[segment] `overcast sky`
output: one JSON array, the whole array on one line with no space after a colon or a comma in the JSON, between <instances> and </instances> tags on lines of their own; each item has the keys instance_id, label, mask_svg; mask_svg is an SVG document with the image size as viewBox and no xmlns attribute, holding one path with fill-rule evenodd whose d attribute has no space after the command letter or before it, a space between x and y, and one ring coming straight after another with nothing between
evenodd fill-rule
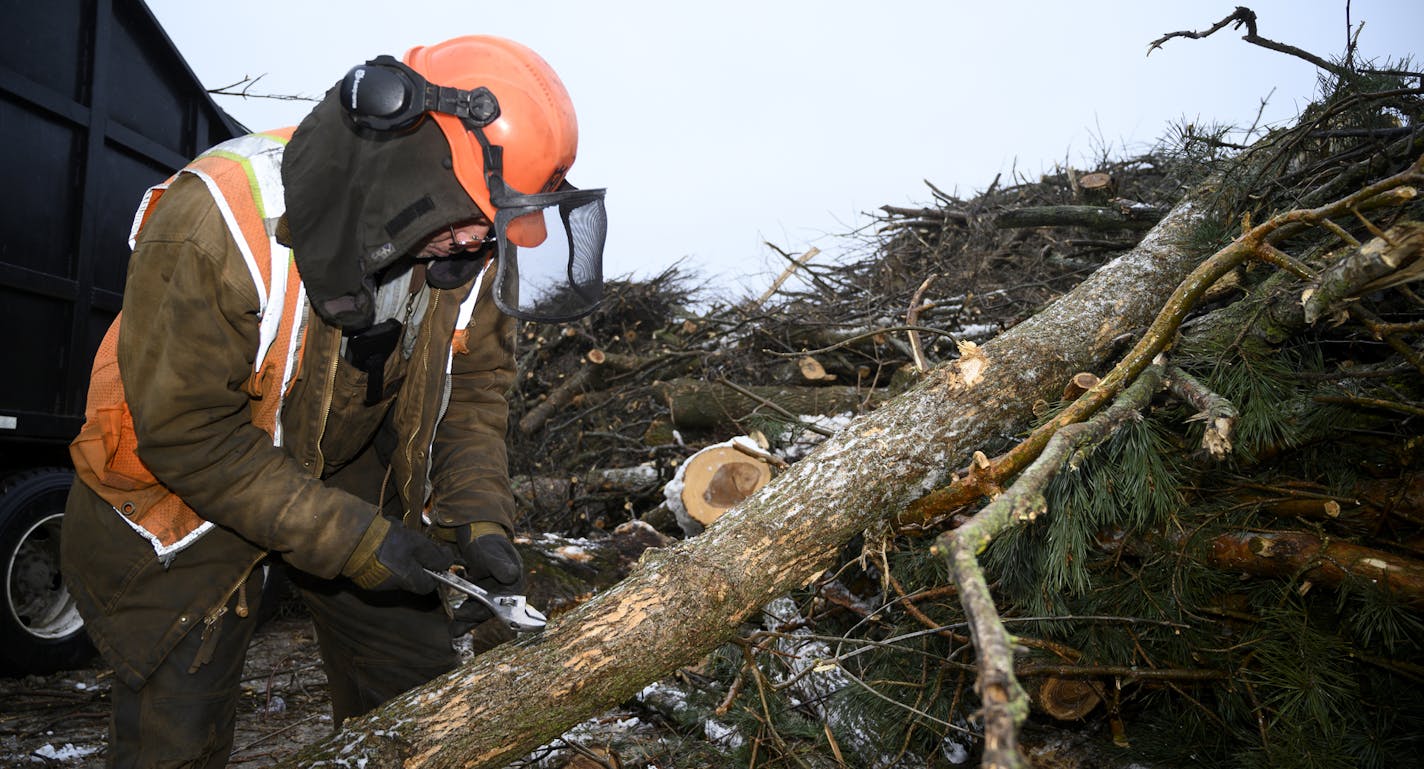
<instances>
[{"instance_id":1,"label":"overcast sky","mask_svg":"<svg viewBox=\"0 0 1424 769\"><path fill-rule=\"evenodd\" d=\"M1252 124L1264 99L1267 123L1287 122L1314 96L1318 72L1305 61L1248 44L1230 27L1205 40L1176 39L1147 57L1148 43L1170 31L1209 28L1242 0L842 1L720 0L714 3L618 0L546 2L249 0L237 6L187 0L146 0L205 87L214 88L261 75L254 92L321 96L352 64L467 33L504 35L534 48L559 71L578 109L581 151L569 179L581 187L607 186L610 227L605 274L647 276L679 260L708 277L709 285L758 294L785 265L764 243L795 253L817 245L829 259L857 249L842 235L869 222L866 214L884 204L919 205L932 199L923 179L966 197L1015 171L1030 179L1067 161L1082 169L1106 151L1118 158L1144 150L1174 122ZM1259 35L1331 58L1343 53L1347 36L1345 0L1245 0L1259 14ZM1365 57L1417 56L1424 11L1421 0L1356 0L1349 6ZM218 103L251 129L293 125L311 108L311 103L218 97Z\"/></svg>"}]
</instances>

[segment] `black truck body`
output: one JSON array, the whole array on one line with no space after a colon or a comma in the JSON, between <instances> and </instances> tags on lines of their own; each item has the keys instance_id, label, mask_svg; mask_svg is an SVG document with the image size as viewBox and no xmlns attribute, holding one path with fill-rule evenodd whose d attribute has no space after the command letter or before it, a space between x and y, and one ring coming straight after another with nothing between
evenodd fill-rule
<instances>
[{"instance_id":1,"label":"black truck body","mask_svg":"<svg viewBox=\"0 0 1424 769\"><path fill-rule=\"evenodd\" d=\"M71 664L88 651L82 628L59 574L58 546L64 501L72 475L66 446L82 425L89 368L101 338L119 309L129 253L127 239L135 209L145 189L164 180L200 151L247 131L216 105L142 0L5 0L0 30L0 237L0 326L5 344L5 375L0 377L0 578L4 592L0 623L0 670L26 672Z\"/></svg>"}]
</instances>

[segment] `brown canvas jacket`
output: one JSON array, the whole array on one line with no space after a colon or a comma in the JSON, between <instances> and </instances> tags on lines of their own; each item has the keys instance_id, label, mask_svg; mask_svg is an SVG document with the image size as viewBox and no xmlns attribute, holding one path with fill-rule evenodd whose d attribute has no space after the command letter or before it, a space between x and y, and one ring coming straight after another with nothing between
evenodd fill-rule
<instances>
[{"instance_id":1,"label":"brown canvas jacket","mask_svg":"<svg viewBox=\"0 0 1424 769\"><path fill-rule=\"evenodd\" d=\"M131 258L119 342L119 363L139 442L139 456L153 474L216 527L165 565L112 507L81 486L72 493L65 521L63 570L96 643L124 681L136 687L186 632L214 617L266 551L278 553L291 565L326 579L337 576L377 512L374 490L387 479L402 509L382 511L417 525L428 495L431 518L440 526L491 520L512 529L513 503L507 476L505 393L513 382L513 322L483 295L467 328L467 351L451 354L453 326L471 284L452 290L432 290L411 359L393 355L385 371L386 399L365 407L366 377L339 356L340 333L307 310L308 331L300 371L283 409L284 446L251 423L252 397L247 390L257 346L259 299L240 252L201 181L185 174L175 181L147 222ZM390 478L343 478L341 471L374 445L384 424L390 446Z\"/></svg>"}]
</instances>

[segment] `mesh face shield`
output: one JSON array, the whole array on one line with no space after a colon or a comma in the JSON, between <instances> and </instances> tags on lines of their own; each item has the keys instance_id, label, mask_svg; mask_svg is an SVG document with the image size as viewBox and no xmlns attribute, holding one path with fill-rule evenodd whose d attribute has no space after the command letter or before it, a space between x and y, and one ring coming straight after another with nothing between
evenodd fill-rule
<instances>
[{"instance_id":1,"label":"mesh face shield","mask_svg":"<svg viewBox=\"0 0 1424 769\"><path fill-rule=\"evenodd\" d=\"M603 190L578 190L566 184L558 191L531 195L491 195L497 211L494 227L497 246L497 268L494 298L501 311L516 318L542 322L566 322L593 312L603 293L602 258L607 223ZM520 237L525 231L538 230L541 224L544 235L538 244L521 246L514 241L530 242L532 238Z\"/></svg>"},{"instance_id":2,"label":"mesh face shield","mask_svg":"<svg viewBox=\"0 0 1424 769\"><path fill-rule=\"evenodd\" d=\"M502 147L489 144L479 127L470 128L484 148L486 176L491 202L497 212L493 223L497 245L497 268L494 298L502 312L524 320L543 322L566 322L582 317L595 309L603 294L602 257L607 228L603 189L580 190L564 181L556 191L531 194L519 193L508 186L501 175Z\"/></svg>"}]
</instances>

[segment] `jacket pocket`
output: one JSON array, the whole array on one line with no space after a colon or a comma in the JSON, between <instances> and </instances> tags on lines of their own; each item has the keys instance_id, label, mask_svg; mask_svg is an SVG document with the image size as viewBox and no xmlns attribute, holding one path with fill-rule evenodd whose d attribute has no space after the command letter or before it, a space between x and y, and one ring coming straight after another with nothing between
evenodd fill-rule
<instances>
[{"instance_id":1,"label":"jacket pocket","mask_svg":"<svg viewBox=\"0 0 1424 769\"><path fill-rule=\"evenodd\" d=\"M404 373L404 363L398 355L387 361L383 398L378 402L368 406L366 402L368 376L344 359L338 360L329 414L321 440L322 455L325 461L323 477L327 477L348 464L372 443L373 438L395 399L400 383L400 375Z\"/></svg>"}]
</instances>

